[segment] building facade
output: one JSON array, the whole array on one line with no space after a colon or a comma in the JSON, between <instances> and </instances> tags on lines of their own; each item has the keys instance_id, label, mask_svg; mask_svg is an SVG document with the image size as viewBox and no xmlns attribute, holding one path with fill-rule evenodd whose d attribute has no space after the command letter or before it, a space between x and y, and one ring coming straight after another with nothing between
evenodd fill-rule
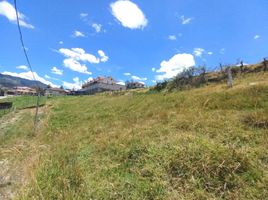
<instances>
[{"instance_id":1,"label":"building facade","mask_svg":"<svg viewBox=\"0 0 268 200\"><path fill-rule=\"evenodd\" d=\"M126 86L118 84L112 77L98 77L88 82L83 85L81 90L79 91L81 95L82 94L93 94L108 91L122 91L126 90Z\"/></svg>"},{"instance_id":2,"label":"building facade","mask_svg":"<svg viewBox=\"0 0 268 200\"><path fill-rule=\"evenodd\" d=\"M68 95L70 92L66 90L59 88L47 88L45 91L45 95L48 96L61 96Z\"/></svg>"},{"instance_id":3,"label":"building facade","mask_svg":"<svg viewBox=\"0 0 268 200\"><path fill-rule=\"evenodd\" d=\"M143 88L146 86L142 83L138 82L134 82L130 81L132 82L126 82L126 88L129 89L134 89Z\"/></svg>"},{"instance_id":4,"label":"building facade","mask_svg":"<svg viewBox=\"0 0 268 200\"><path fill-rule=\"evenodd\" d=\"M17 86L19 87L14 87L13 89L9 89L5 91L6 95L35 95L37 94L36 89L28 87L21 87Z\"/></svg>"}]
</instances>

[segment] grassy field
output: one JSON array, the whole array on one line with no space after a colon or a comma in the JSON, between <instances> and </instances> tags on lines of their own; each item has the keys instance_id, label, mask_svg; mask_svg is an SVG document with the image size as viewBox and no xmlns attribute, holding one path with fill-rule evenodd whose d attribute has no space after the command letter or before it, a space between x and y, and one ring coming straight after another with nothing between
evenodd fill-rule
<instances>
[{"instance_id":1,"label":"grassy field","mask_svg":"<svg viewBox=\"0 0 268 200\"><path fill-rule=\"evenodd\" d=\"M38 133L34 138L30 133L33 128L31 120L34 113L30 110L0 134L1 146L0 160L6 159L18 166L23 165L20 169L21 183L13 186L19 188L16 199L153 199L267 199L268 193L268 104L268 74L258 73L235 79L235 86L231 89L227 89L225 84L217 84L190 90L170 93L128 92L121 95L106 95L51 98L46 105L42 110Z\"/></svg>"},{"instance_id":2,"label":"grassy field","mask_svg":"<svg viewBox=\"0 0 268 200\"><path fill-rule=\"evenodd\" d=\"M12 102L13 104L13 106L11 110L0 110L0 117L1 117L6 114L12 110L20 109L24 109L34 107L36 105L37 97L35 96L17 96L13 97L9 97L4 99L0 99L0 102ZM42 96L41 98L40 96L40 104L41 106L45 104L46 100L46 97Z\"/></svg>"}]
</instances>

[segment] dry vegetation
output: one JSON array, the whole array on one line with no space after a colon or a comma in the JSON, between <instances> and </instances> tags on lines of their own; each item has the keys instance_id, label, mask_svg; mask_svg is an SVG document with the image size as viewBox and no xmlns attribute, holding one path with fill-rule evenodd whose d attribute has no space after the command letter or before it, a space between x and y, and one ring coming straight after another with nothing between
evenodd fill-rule
<instances>
[{"instance_id":1,"label":"dry vegetation","mask_svg":"<svg viewBox=\"0 0 268 200\"><path fill-rule=\"evenodd\" d=\"M7 129L0 135L1 145L0 160L8 160L12 163L24 166L21 171L26 178L18 191L17 199L169 199L266 199L268 195L268 132L267 128L268 120L268 73L263 73L245 75L236 79L234 87L230 90L223 84L213 84L199 88L177 92L163 92L159 93L145 92L131 92L114 95L51 98L46 105L47 110L42 116L37 137L31 137L32 125L30 112ZM20 153L9 154L4 152L15 147ZM16 147L20 144L25 144L20 149Z\"/></svg>"}]
</instances>

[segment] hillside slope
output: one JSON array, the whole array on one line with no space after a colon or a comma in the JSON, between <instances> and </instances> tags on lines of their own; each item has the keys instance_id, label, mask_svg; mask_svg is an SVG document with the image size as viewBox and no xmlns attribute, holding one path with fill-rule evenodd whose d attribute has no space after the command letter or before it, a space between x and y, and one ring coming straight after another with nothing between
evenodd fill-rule
<instances>
[{"instance_id":1,"label":"hillside slope","mask_svg":"<svg viewBox=\"0 0 268 200\"><path fill-rule=\"evenodd\" d=\"M8 75L0 74L0 88L2 87L11 88L19 86L28 87L35 87L37 86L42 88L46 88L48 86L38 81L34 81L17 77L12 76Z\"/></svg>"},{"instance_id":2,"label":"hillside slope","mask_svg":"<svg viewBox=\"0 0 268 200\"><path fill-rule=\"evenodd\" d=\"M28 116L18 121L0 137L1 152L5 152L16 146L22 154L15 154L23 165L28 184L18 193L19 199L132 199L266 199L268 194L268 84L268 73L257 73L236 79L234 88L229 89L223 84L212 84L206 87L178 92L166 93L145 93L129 92L122 95L108 95L54 98L48 101L47 112L43 112L38 135L34 137L28 136L32 129L32 123L24 123L31 118ZM1 153L0 159L14 159L11 153Z\"/></svg>"}]
</instances>

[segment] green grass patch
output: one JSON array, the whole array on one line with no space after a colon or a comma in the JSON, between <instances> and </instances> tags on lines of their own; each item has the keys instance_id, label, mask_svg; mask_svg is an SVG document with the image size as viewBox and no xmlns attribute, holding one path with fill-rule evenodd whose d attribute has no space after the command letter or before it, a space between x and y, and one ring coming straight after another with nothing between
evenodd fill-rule
<instances>
[{"instance_id":1,"label":"green grass patch","mask_svg":"<svg viewBox=\"0 0 268 200\"><path fill-rule=\"evenodd\" d=\"M268 85L260 85L250 86L247 78L231 89L227 89L224 85L211 85L196 89L178 92L158 93L135 92L90 96L64 97L50 98L48 104L51 105L48 122L38 135L38 140L50 146L50 152L42 156L34 174L34 181L30 182L20 195L19 199L143 199L266 199L268 192L267 188L268 182L268 134L267 129L263 124L267 122L268 96ZM257 81L260 77L250 77L250 81Z\"/></svg>"}]
</instances>

